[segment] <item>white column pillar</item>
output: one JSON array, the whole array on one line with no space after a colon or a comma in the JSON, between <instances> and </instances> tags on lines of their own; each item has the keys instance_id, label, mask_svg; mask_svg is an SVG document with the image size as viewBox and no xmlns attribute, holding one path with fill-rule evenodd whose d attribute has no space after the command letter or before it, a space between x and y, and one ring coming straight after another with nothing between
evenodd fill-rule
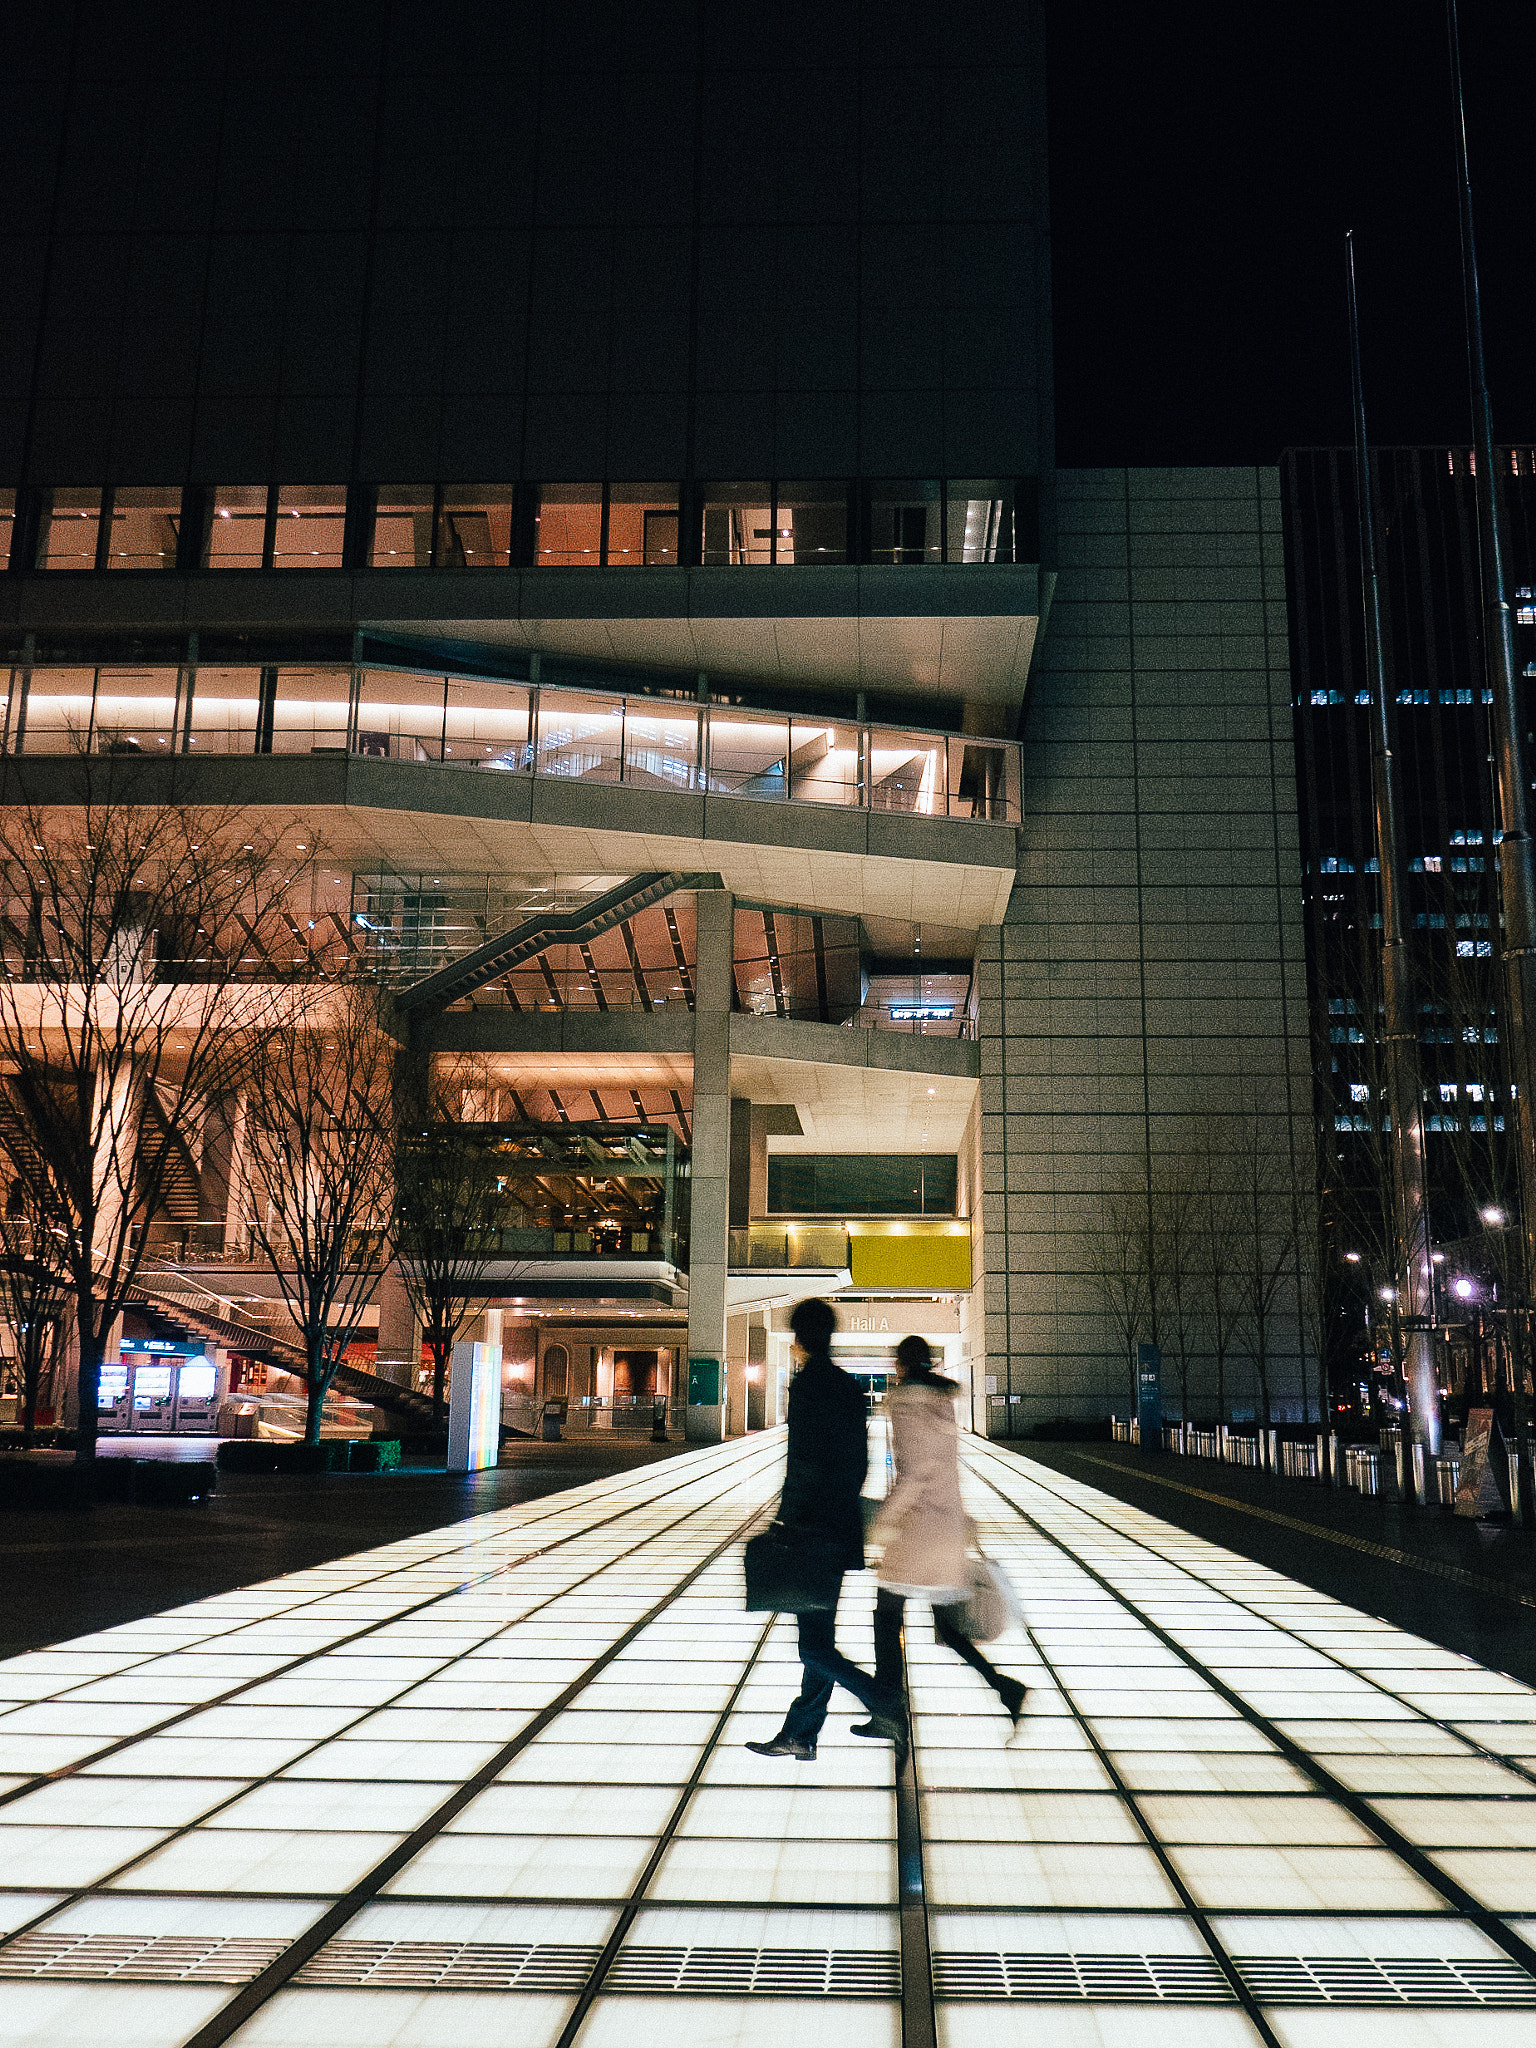
<instances>
[{"instance_id":1,"label":"white column pillar","mask_svg":"<svg viewBox=\"0 0 1536 2048\"><path fill-rule=\"evenodd\" d=\"M725 1300L729 1237L730 1099L730 1025L733 979L734 897L726 890L703 890L695 897L697 954L693 1078L693 1133L690 1186L688 1437L695 1441L719 1441L727 1429Z\"/></svg>"}]
</instances>

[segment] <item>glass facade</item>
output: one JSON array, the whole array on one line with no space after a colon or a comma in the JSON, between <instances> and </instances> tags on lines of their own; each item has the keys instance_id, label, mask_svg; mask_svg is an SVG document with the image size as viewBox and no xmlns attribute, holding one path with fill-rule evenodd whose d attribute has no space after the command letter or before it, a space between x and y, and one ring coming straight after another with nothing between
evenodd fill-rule
<instances>
[{"instance_id":1,"label":"glass facade","mask_svg":"<svg viewBox=\"0 0 1536 2048\"><path fill-rule=\"evenodd\" d=\"M91 570L96 567L101 526L102 493L97 489L56 489L41 493L38 510L37 568L47 570Z\"/></svg>"},{"instance_id":2,"label":"glass facade","mask_svg":"<svg viewBox=\"0 0 1536 2048\"><path fill-rule=\"evenodd\" d=\"M266 564L269 492L265 485L223 485L214 487L209 496L203 545L200 558L204 569L260 569Z\"/></svg>"},{"instance_id":3,"label":"glass facade","mask_svg":"<svg viewBox=\"0 0 1536 2048\"><path fill-rule=\"evenodd\" d=\"M703 567L831 566L859 560L880 565L996 565L1034 558L1033 519L1021 526L1017 507L1036 487L1003 480L881 481L860 489L836 480L707 483L685 493L678 484L627 481L541 484L215 485L192 492L127 484L107 493L107 530L102 542L102 491L58 488L30 494L37 568L175 568L184 515L201 540L195 559L203 569L326 568L457 570L490 567ZM10 558L5 531L16 508L14 492L0 494L0 569Z\"/></svg>"},{"instance_id":4,"label":"glass facade","mask_svg":"<svg viewBox=\"0 0 1536 2048\"><path fill-rule=\"evenodd\" d=\"M179 490L123 487L112 492L109 527L103 566L112 570L174 570L177 564L182 515L182 498Z\"/></svg>"},{"instance_id":5,"label":"glass facade","mask_svg":"<svg viewBox=\"0 0 1536 2048\"><path fill-rule=\"evenodd\" d=\"M14 711L5 734L5 751L43 754L101 748L120 722L120 676L142 674L142 686L126 692L182 708L149 730L178 752L341 753L422 764L480 767L631 787L1010 822L1022 815L1018 748L1010 741L955 738L927 732L650 697L388 669L308 666L148 668L142 671L17 665L9 674Z\"/></svg>"}]
</instances>

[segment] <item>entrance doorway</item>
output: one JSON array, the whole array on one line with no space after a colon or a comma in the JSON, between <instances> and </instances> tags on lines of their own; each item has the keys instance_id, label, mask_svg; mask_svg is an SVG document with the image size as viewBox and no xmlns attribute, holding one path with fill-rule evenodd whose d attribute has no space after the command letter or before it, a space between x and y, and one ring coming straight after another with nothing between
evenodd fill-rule
<instances>
[{"instance_id":1,"label":"entrance doorway","mask_svg":"<svg viewBox=\"0 0 1536 2048\"><path fill-rule=\"evenodd\" d=\"M624 1397L649 1399L655 1395L657 1388L658 1354L656 1350L616 1351L613 1355L613 1396L616 1401Z\"/></svg>"}]
</instances>

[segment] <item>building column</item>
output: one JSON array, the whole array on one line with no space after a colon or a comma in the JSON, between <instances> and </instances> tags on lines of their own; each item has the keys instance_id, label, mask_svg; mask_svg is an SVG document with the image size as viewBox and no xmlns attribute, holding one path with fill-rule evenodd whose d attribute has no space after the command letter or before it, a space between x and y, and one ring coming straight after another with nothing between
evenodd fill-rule
<instances>
[{"instance_id":1,"label":"building column","mask_svg":"<svg viewBox=\"0 0 1536 2048\"><path fill-rule=\"evenodd\" d=\"M728 890L700 890L695 897L696 947L693 1088L693 1130L690 1183L689 1266L689 1376L687 1433L692 1440L717 1441L726 1434L726 1285L729 1245L730 1129L730 1022L733 992L734 897Z\"/></svg>"}]
</instances>

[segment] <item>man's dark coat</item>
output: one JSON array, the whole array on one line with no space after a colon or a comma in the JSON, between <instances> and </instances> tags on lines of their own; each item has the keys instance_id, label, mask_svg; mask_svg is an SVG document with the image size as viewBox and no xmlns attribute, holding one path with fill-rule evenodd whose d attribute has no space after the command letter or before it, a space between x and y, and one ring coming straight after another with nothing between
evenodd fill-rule
<instances>
[{"instance_id":1,"label":"man's dark coat","mask_svg":"<svg viewBox=\"0 0 1536 2048\"><path fill-rule=\"evenodd\" d=\"M831 1539L838 1546L843 1570L860 1569L864 1562L864 1530L859 1498L868 1463L865 1397L858 1382L834 1364L829 1354L811 1355L791 1383L788 1401L788 1442L786 1476L780 1503L780 1519L788 1526L807 1530Z\"/></svg>"}]
</instances>

